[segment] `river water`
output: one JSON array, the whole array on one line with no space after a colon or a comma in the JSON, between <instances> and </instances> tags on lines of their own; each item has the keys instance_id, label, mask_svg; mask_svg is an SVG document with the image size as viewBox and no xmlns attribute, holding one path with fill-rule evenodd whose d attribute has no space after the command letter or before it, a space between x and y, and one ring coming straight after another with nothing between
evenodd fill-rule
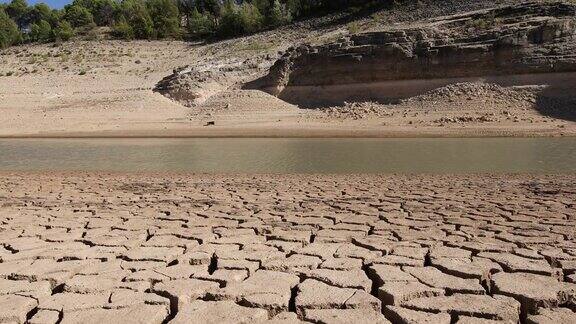
<instances>
[{"instance_id":1,"label":"river water","mask_svg":"<svg viewBox=\"0 0 576 324\"><path fill-rule=\"evenodd\" d=\"M231 173L483 173L576 173L576 138L482 138L360 139L175 139L12 139L0 140L0 171L66 171L157 172Z\"/></svg>"}]
</instances>

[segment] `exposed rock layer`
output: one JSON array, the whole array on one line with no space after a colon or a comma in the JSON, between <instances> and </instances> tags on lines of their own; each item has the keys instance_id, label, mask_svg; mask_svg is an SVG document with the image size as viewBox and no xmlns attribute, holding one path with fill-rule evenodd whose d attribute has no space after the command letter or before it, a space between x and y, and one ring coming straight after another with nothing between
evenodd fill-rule
<instances>
[{"instance_id":1,"label":"exposed rock layer","mask_svg":"<svg viewBox=\"0 0 576 324\"><path fill-rule=\"evenodd\" d=\"M559 96L576 85L576 5L558 2L549 4L528 3L446 17L412 27L387 31L366 33L349 36L336 42L318 46L304 45L289 50L272 66L268 75L245 86L264 90L292 103L307 105L341 104L345 101L369 101L394 102L401 98L411 97L441 86L458 82L483 80L505 86L520 85L549 85L542 95Z\"/></svg>"}]
</instances>

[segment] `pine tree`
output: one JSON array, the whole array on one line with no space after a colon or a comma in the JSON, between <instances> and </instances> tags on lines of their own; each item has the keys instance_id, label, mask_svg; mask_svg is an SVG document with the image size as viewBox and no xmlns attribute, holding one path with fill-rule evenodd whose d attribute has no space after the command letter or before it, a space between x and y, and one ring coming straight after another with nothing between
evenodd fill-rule
<instances>
[{"instance_id":1,"label":"pine tree","mask_svg":"<svg viewBox=\"0 0 576 324\"><path fill-rule=\"evenodd\" d=\"M10 4L5 8L6 14L15 21L19 29L23 29L27 22L27 16L29 8L25 0L12 0Z\"/></svg>"},{"instance_id":2,"label":"pine tree","mask_svg":"<svg viewBox=\"0 0 576 324\"><path fill-rule=\"evenodd\" d=\"M146 4L153 23L156 35L155 36L159 38L168 38L166 37L177 38L180 36L180 16L178 7L174 0L148 0Z\"/></svg>"},{"instance_id":3,"label":"pine tree","mask_svg":"<svg viewBox=\"0 0 576 324\"><path fill-rule=\"evenodd\" d=\"M68 5L65 9L64 19L69 22L72 26L76 28L81 27L89 27L94 24L93 14L86 8L80 5Z\"/></svg>"},{"instance_id":4,"label":"pine tree","mask_svg":"<svg viewBox=\"0 0 576 324\"><path fill-rule=\"evenodd\" d=\"M38 3L28 10L27 15L28 16L27 21L31 23L36 23L36 24L43 20L47 21L48 22L52 21L53 16L52 18L53 13L49 6L44 3Z\"/></svg>"},{"instance_id":5,"label":"pine tree","mask_svg":"<svg viewBox=\"0 0 576 324\"><path fill-rule=\"evenodd\" d=\"M252 0L251 2L259 11L262 15L267 16L269 13L271 9L271 0Z\"/></svg>"},{"instance_id":6,"label":"pine tree","mask_svg":"<svg viewBox=\"0 0 576 324\"><path fill-rule=\"evenodd\" d=\"M50 24L46 21L42 20L37 23L38 24L35 23L31 25L30 38L30 40L34 41L43 42L47 42L52 40L53 36L52 28Z\"/></svg>"},{"instance_id":7,"label":"pine tree","mask_svg":"<svg viewBox=\"0 0 576 324\"><path fill-rule=\"evenodd\" d=\"M15 22L6 14L4 10L0 10L0 48L5 48L17 43L21 41L21 35Z\"/></svg>"},{"instance_id":8,"label":"pine tree","mask_svg":"<svg viewBox=\"0 0 576 324\"><path fill-rule=\"evenodd\" d=\"M190 15L188 22L188 30L189 34L193 37L204 37L214 33L215 29L214 19L208 11L204 14L201 13L195 8Z\"/></svg>"},{"instance_id":9,"label":"pine tree","mask_svg":"<svg viewBox=\"0 0 576 324\"><path fill-rule=\"evenodd\" d=\"M239 14L239 18L240 24L241 34L248 34L256 32L262 29L264 21L264 16L260 12L256 6L248 2L244 2L240 7Z\"/></svg>"},{"instance_id":10,"label":"pine tree","mask_svg":"<svg viewBox=\"0 0 576 324\"><path fill-rule=\"evenodd\" d=\"M220 20L219 31L220 35L225 36L232 36L237 34L238 32L237 28L239 24L239 18L237 13L238 9L236 3L231 0L226 0L222 6L220 12Z\"/></svg>"},{"instance_id":11,"label":"pine tree","mask_svg":"<svg viewBox=\"0 0 576 324\"><path fill-rule=\"evenodd\" d=\"M282 4L279 0L274 0L268 18L268 24L273 27L276 27L287 24L291 22L292 18L291 14L286 5Z\"/></svg>"},{"instance_id":12,"label":"pine tree","mask_svg":"<svg viewBox=\"0 0 576 324\"><path fill-rule=\"evenodd\" d=\"M57 41L66 41L73 37L74 35L74 30L72 26L69 22L65 20L61 20L53 30L54 38Z\"/></svg>"}]
</instances>

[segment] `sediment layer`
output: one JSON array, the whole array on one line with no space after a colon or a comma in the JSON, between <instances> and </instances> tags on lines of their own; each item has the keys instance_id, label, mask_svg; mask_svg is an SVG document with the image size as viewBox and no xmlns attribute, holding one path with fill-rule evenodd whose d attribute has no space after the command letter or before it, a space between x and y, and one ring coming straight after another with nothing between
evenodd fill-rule
<instances>
[{"instance_id":1,"label":"sediment layer","mask_svg":"<svg viewBox=\"0 0 576 324\"><path fill-rule=\"evenodd\" d=\"M291 103L307 106L341 104L345 102L364 101L395 102L400 99L419 95L427 91L453 83L482 81L507 86L530 85L547 85L544 96L564 96L576 86L576 5L564 3L538 3L534 2L478 11L446 17L404 28L351 35L335 42L317 46L303 45L290 49L272 66L268 75L245 86L261 89Z\"/></svg>"}]
</instances>

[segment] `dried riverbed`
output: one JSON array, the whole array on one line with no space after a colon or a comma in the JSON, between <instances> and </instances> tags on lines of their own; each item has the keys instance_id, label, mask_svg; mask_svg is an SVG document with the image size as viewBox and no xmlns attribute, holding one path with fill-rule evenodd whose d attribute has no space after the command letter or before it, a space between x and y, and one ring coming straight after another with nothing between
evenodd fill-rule
<instances>
[{"instance_id":1,"label":"dried riverbed","mask_svg":"<svg viewBox=\"0 0 576 324\"><path fill-rule=\"evenodd\" d=\"M510 323L575 322L576 296L576 176L485 176L464 175L454 176L369 176L259 175L255 176L143 175L4 173L0 178L0 321L39 323L109 323L118 321L140 323L211 323L252 322L297 323L303 321L326 323L418 323L425 319L437 323L477 323L486 319Z\"/></svg>"}]
</instances>

